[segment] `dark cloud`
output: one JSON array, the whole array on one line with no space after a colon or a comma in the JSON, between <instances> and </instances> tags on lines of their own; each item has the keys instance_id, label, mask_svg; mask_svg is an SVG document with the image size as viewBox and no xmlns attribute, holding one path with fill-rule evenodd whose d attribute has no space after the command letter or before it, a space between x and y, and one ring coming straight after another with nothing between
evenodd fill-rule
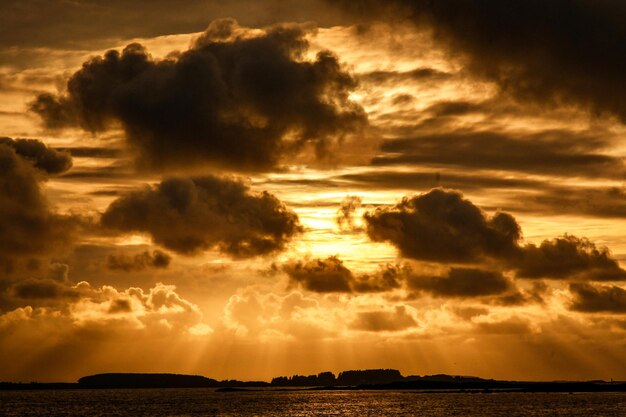
<instances>
[{"instance_id":1,"label":"dark cloud","mask_svg":"<svg viewBox=\"0 0 626 417\"><path fill-rule=\"evenodd\" d=\"M595 244L587 239L568 235L549 240L545 240L539 245L529 244L524 246L519 257L515 258L514 263L516 270L516 276L522 278L588 279L587 280L605 281L622 280L626 279L626 271L620 267L617 261L611 257L609 250L603 247L598 248Z\"/></svg>"},{"instance_id":2,"label":"dark cloud","mask_svg":"<svg viewBox=\"0 0 626 417\"><path fill-rule=\"evenodd\" d=\"M352 329L372 332L389 331L399 331L418 326L418 324L415 319L406 311L406 307L402 306L396 306L394 311L369 311L357 313L357 318L349 325Z\"/></svg>"},{"instance_id":3,"label":"dark cloud","mask_svg":"<svg viewBox=\"0 0 626 417\"><path fill-rule=\"evenodd\" d=\"M112 180L127 179L137 178L135 172L126 164L122 162L117 162L106 166L84 167L72 169L72 171L63 175L58 179L63 180L79 180L84 179L92 181L90 182L99 181L110 183Z\"/></svg>"},{"instance_id":4,"label":"dark cloud","mask_svg":"<svg viewBox=\"0 0 626 417\"><path fill-rule=\"evenodd\" d=\"M127 313L132 311L132 306L129 300L127 299L119 298L121 299L116 299L112 301L108 311L108 313L112 314L121 313Z\"/></svg>"},{"instance_id":5,"label":"dark cloud","mask_svg":"<svg viewBox=\"0 0 626 417\"><path fill-rule=\"evenodd\" d=\"M442 133L424 134L409 138L389 140L382 145L381 150L386 153L373 159L372 164L379 166L405 164L412 164L460 167L465 168L515 171L527 173L589 177L622 178L626 175L622 158L602 153L611 146L610 136L603 132L576 132L564 130L543 131L538 133L519 134L488 131L461 130ZM448 104L445 109L439 109L438 112L454 112L469 111L464 104L452 106Z\"/></svg>"},{"instance_id":6,"label":"dark cloud","mask_svg":"<svg viewBox=\"0 0 626 417\"><path fill-rule=\"evenodd\" d=\"M0 137L0 145L4 145L13 148L18 155L29 161L37 168L49 174L59 174L69 170L72 166L72 160L69 153L47 147L43 142L33 139L13 139L6 137Z\"/></svg>"},{"instance_id":7,"label":"dark cloud","mask_svg":"<svg viewBox=\"0 0 626 417\"><path fill-rule=\"evenodd\" d=\"M401 287L403 283L411 273L411 269L407 266L386 264L388 265L381 266L377 271L370 273L365 273L356 276L352 284L353 291L360 293L368 293L389 291Z\"/></svg>"},{"instance_id":8,"label":"dark cloud","mask_svg":"<svg viewBox=\"0 0 626 417\"><path fill-rule=\"evenodd\" d=\"M321 293L347 293L356 294L385 292L405 287L411 294L409 298L419 297L420 293L427 293L435 297L455 298L492 297L492 303L503 305L517 305L532 301L540 301L532 296L539 290L521 293L510 279L499 272L472 268L451 268L444 276L436 277L417 274L407 265L386 265L371 273L356 274L346 267L338 257L332 256L325 259L311 259L288 262L281 267L288 276L291 282L297 284L310 291Z\"/></svg>"},{"instance_id":9,"label":"dark cloud","mask_svg":"<svg viewBox=\"0 0 626 417\"><path fill-rule=\"evenodd\" d=\"M348 268L344 266L342 261L334 256L324 259L319 259L303 261L299 261L285 264L283 268L291 280L300 284L307 290L321 293L338 292L351 292L351 283L354 279L352 272Z\"/></svg>"},{"instance_id":10,"label":"dark cloud","mask_svg":"<svg viewBox=\"0 0 626 417\"><path fill-rule=\"evenodd\" d=\"M67 91L61 95L41 94L32 105L32 110L39 114L50 128L76 125L93 132L105 130L114 122L121 123L129 143L144 166L155 168L182 168L207 163L237 170L263 170L275 167L285 155L293 156L311 145L318 156L326 155L329 146L367 125L367 118L363 109L348 99L348 95L356 86L356 82L340 65L336 56L327 51L319 52L313 61L303 59L308 47L303 27L295 25L275 26L253 37L231 20L214 21L187 51L163 60L153 59L141 44L130 44L120 53L112 50L83 64L82 69L73 74L67 84Z\"/></svg>"},{"instance_id":11,"label":"dark cloud","mask_svg":"<svg viewBox=\"0 0 626 417\"><path fill-rule=\"evenodd\" d=\"M542 183L530 179L516 178L502 178L492 175L478 175L470 173L455 173L444 171L420 172L397 172L377 169L358 173L345 174L335 178L343 182L347 181L353 186L369 189L374 186L383 187L387 189L400 189L421 190L434 188L443 184L447 187L468 190L475 190L487 188L507 188L514 189L540 187Z\"/></svg>"},{"instance_id":12,"label":"dark cloud","mask_svg":"<svg viewBox=\"0 0 626 417\"><path fill-rule=\"evenodd\" d=\"M561 213L569 213L599 217L618 218L622 218L626 217L626 189L623 187L607 187L589 186L577 187L555 186L544 186L540 192L534 195L531 195L517 208L521 211L527 211L546 212L546 210L555 211Z\"/></svg>"},{"instance_id":13,"label":"dark cloud","mask_svg":"<svg viewBox=\"0 0 626 417\"><path fill-rule=\"evenodd\" d=\"M410 289L427 292L438 297L478 297L502 294L514 289L513 283L499 272L468 268L451 268L445 277L425 277L415 276L410 278L407 283Z\"/></svg>"},{"instance_id":14,"label":"dark cloud","mask_svg":"<svg viewBox=\"0 0 626 417\"><path fill-rule=\"evenodd\" d=\"M475 317L484 316L488 315L489 309L482 307L464 307L453 307L452 310L456 316L469 321Z\"/></svg>"},{"instance_id":15,"label":"dark cloud","mask_svg":"<svg viewBox=\"0 0 626 417\"><path fill-rule=\"evenodd\" d=\"M169 178L154 186L147 186L142 189L128 193L114 201L102 216L102 224L108 228L125 232L139 232L148 233L156 243L176 252L184 254L192 254L202 250L215 248L234 257L247 257L267 254L284 249L286 243L301 230L296 214L289 210L274 196L266 192L255 194L244 184L233 179L216 177L196 178Z\"/></svg>"},{"instance_id":16,"label":"dark cloud","mask_svg":"<svg viewBox=\"0 0 626 417\"><path fill-rule=\"evenodd\" d=\"M424 112L431 113L436 117L457 116L470 114L482 111L485 107L481 103L477 103L465 101L452 101L448 100L436 103L428 107Z\"/></svg>"},{"instance_id":17,"label":"dark cloud","mask_svg":"<svg viewBox=\"0 0 626 417\"><path fill-rule=\"evenodd\" d=\"M59 151L68 152L74 157L96 158L111 159L120 158L123 154L122 150L117 148L105 147L71 147L67 148L58 148Z\"/></svg>"},{"instance_id":18,"label":"dark cloud","mask_svg":"<svg viewBox=\"0 0 626 417\"><path fill-rule=\"evenodd\" d=\"M425 67L427 68L419 68L409 71L375 71L358 75L363 82L373 83L379 85L382 83L405 83L408 81L418 81L445 80L451 78L452 75L435 69Z\"/></svg>"},{"instance_id":19,"label":"dark cloud","mask_svg":"<svg viewBox=\"0 0 626 417\"><path fill-rule=\"evenodd\" d=\"M377 18L389 18L394 21L407 19L431 31L434 39L457 56L466 57L466 68L473 74L496 82L502 90L522 99L547 104L578 104L600 113L609 112L626 121L626 82L626 3L618 0L556 0L548 3L540 0L515 1L485 0L481 1L461 0L432 1L418 0L400 0L390 1L370 0L361 2L341 1L346 8Z\"/></svg>"},{"instance_id":20,"label":"dark cloud","mask_svg":"<svg viewBox=\"0 0 626 417\"><path fill-rule=\"evenodd\" d=\"M158 269L163 269L168 267L171 261L171 257L166 253L155 249L151 254L148 250L132 256L123 254L110 254L107 258L107 269L127 272L136 271L140 271L153 268Z\"/></svg>"},{"instance_id":21,"label":"dark cloud","mask_svg":"<svg viewBox=\"0 0 626 417\"><path fill-rule=\"evenodd\" d=\"M29 279L20 281L13 285L10 290L11 295L26 302L40 301L45 300L55 301L61 299L70 299L77 298L79 294L78 292L67 285L52 279Z\"/></svg>"},{"instance_id":22,"label":"dark cloud","mask_svg":"<svg viewBox=\"0 0 626 417\"><path fill-rule=\"evenodd\" d=\"M501 258L514 254L517 249L517 243L521 235L521 230L514 218L508 214L499 212L489 217L458 192L441 189L433 189L427 193L412 197L406 197L398 204L389 208L379 208L364 215L367 226L367 233L373 241L381 242L386 241L395 245L405 257L422 260L439 261L470 262L490 258Z\"/></svg>"},{"instance_id":23,"label":"dark cloud","mask_svg":"<svg viewBox=\"0 0 626 417\"><path fill-rule=\"evenodd\" d=\"M406 197L395 206L378 208L365 214L368 235L373 241L388 242L397 247L403 256L411 259L440 262L475 263L494 260L502 268L515 270L517 278L529 278L568 279L602 281L621 280L626 278L626 272L611 255L607 248L599 248L587 239L568 235L545 240L539 245L521 243L521 230L515 218L508 214L499 212L490 217L458 192L438 188L420 195ZM432 281L442 286L449 281Z\"/></svg>"},{"instance_id":24,"label":"dark cloud","mask_svg":"<svg viewBox=\"0 0 626 417\"><path fill-rule=\"evenodd\" d=\"M620 287L612 285L608 286L596 286L586 283L572 283L569 288L574 298L571 308L572 310L590 313L602 312L607 313L626 313L626 290Z\"/></svg>"},{"instance_id":25,"label":"dark cloud","mask_svg":"<svg viewBox=\"0 0 626 417\"><path fill-rule=\"evenodd\" d=\"M513 306L531 303L543 304L545 301L545 295L550 292L550 288L544 281L534 281L530 287L531 288L520 288L518 287L507 293L501 295L491 300L491 304L506 306Z\"/></svg>"},{"instance_id":26,"label":"dark cloud","mask_svg":"<svg viewBox=\"0 0 626 417\"><path fill-rule=\"evenodd\" d=\"M336 220L338 225L341 229L351 230L354 229L354 214L361 205L362 199L358 196L352 196L348 195L344 199L340 204L340 208L337 212Z\"/></svg>"},{"instance_id":27,"label":"dark cloud","mask_svg":"<svg viewBox=\"0 0 626 417\"><path fill-rule=\"evenodd\" d=\"M0 144L0 267L6 272L10 272L17 263L22 262L26 265L31 260L51 253L60 249L72 240L77 223L74 218L57 215L51 210L47 201L42 192L39 182L41 178L40 171L34 168L32 159L20 156L12 145ZM42 163L49 168L48 164Z\"/></svg>"},{"instance_id":28,"label":"dark cloud","mask_svg":"<svg viewBox=\"0 0 626 417\"><path fill-rule=\"evenodd\" d=\"M334 292L349 293L368 293L389 291L400 287L405 275L411 271L407 268L390 265L381 266L378 271L370 274L355 274L342 263L344 262L336 256L331 256L325 259L311 259L286 262L281 269L287 274L292 282L300 285L307 290L320 293L330 293Z\"/></svg>"}]
</instances>

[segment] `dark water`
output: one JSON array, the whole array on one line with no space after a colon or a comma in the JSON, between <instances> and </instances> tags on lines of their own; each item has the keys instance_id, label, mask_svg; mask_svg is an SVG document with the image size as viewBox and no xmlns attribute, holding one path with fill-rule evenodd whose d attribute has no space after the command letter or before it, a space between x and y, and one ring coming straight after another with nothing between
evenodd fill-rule
<instances>
[{"instance_id":1,"label":"dark water","mask_svg":"<svg viewBox=\"0 0 626 417\"><path fill-rule=\"evenodd\" d=\"M291 417L314 416L460 416L468 417L477 416L579 416L583 417L610 416L626 416L626 393L560 394L531 394L509 393L477 394L436 394L401 391L353 391L249 392L217 393L209 389L148 389L144 390L77 390L41 391L0 391L0 417L21 416L239 416L287 416Z\"/></svg>"}]
</instances>

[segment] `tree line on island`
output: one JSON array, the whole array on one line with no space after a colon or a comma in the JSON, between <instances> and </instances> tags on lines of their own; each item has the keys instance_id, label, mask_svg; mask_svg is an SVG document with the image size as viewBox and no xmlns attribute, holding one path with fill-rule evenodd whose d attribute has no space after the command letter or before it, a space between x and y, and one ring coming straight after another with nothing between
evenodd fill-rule
<instances>
[{"instance_id":1,"label":"tree line on island","mask_svg":"<svg viewBox=\"0 0 626 417\"><path fill-rule=\"evenodd\" d=\"M215 388L223 392L275 388L279 390L309 389L320 390L326 389L393 390L416 390L446 392L491 392L495 391L528 392L595 392L626 391L626 382L584 381L535 382L498 380L467 376L453 376L442 374L422 376L403 376L398 370L392 369L345 370L336 376L331 372L323 372L307 376L303 375L281 376L273 378L270 382L260 381L218 380L196 375L187 375L160 373L106 373L82 377L75 383L28 383L0 382L0 390L56 389L167 388Z\"/></svg>"}]
</instances>

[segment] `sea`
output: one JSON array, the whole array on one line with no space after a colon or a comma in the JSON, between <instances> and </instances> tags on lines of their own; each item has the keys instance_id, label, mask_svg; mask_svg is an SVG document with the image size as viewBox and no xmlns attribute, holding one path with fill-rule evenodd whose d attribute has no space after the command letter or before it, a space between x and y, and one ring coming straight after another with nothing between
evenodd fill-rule
<instances>
[{"instance_id":1,"label":"sea","mask_svg":"<svg viewBox=\"0 0 626 417\"><path fill-rule=\"evenodd\" d=\"M0 417L49 416L134 416L174 417L193 416L271 416L275 417L346 416L362 417L367 416L456 416L471 417L500 416L504 417L525 416L572 416L591 417L602 416L619 417L626 416L626 393L432 393L408 391L277 391L217 392L213 389L195 388L191 389L140 389L9 391L0 391Z\"/></svg>"}]
</instances>

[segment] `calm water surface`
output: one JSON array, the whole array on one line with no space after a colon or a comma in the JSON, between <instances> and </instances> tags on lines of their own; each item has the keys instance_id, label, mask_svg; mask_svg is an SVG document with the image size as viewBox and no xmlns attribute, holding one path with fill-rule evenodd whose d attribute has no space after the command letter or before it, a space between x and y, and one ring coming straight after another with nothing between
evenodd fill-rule
<instances>
[{"instance_id":1,"label":"calm water surface","mask_svg":"<svg viewBox=\"0 0 626 417\"><path fill-rule=\"evenodd\" d=\"M0 391L0 416L6 417L21 416L243 416L287 416L291 417L312 416L468 416L578 416L585 417L608 416L613 417L626 416L626 393L562 394L530 394L508 393L478 394L432 394L403 391L332 391L278 392L274 391L217 393L210 389L148 389L144 390L70 390L48 391Z\"/></svg>"}]
</instances>

